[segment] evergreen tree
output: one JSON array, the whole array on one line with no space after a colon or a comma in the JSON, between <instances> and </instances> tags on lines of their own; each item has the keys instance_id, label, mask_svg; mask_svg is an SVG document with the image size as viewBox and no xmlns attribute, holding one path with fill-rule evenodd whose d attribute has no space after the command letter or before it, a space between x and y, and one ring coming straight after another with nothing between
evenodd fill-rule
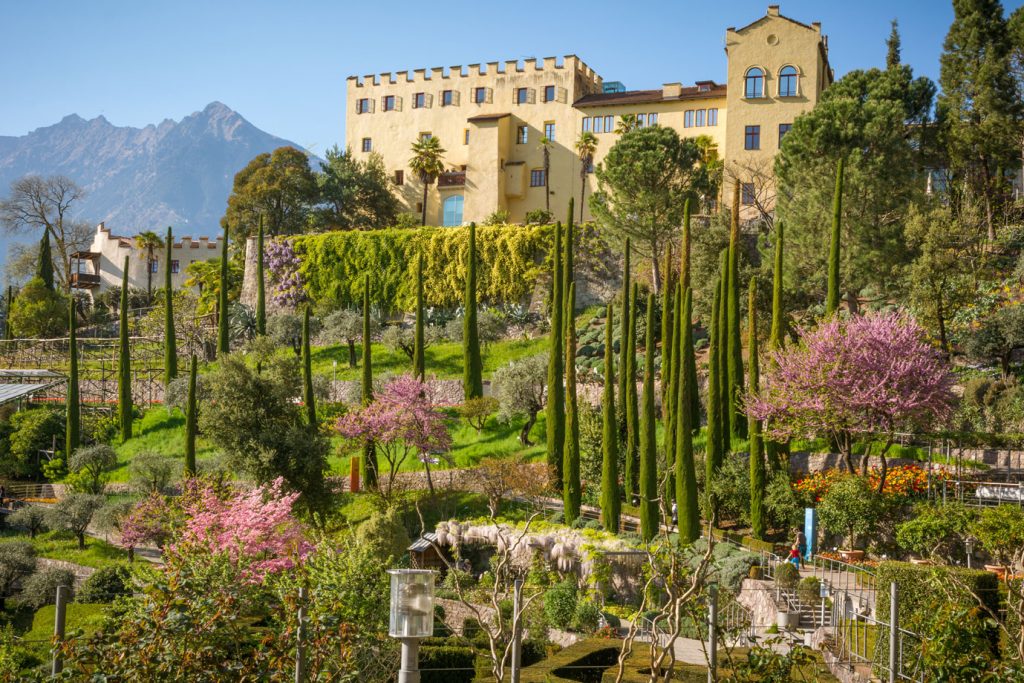
<instances>
[{"instance_id":1,"label":"evergreen tree","mask_svg":"<svg viewBox=\"0 0 1024 683\"><path fill-rule=\"evenodd\" d=\"M671 373L671 357L673 322L672 317L672 296L674 287L672 273L673 260L671 242L666 249L666 257L664 269L664 282L662 292L661 319L661 331L660 335L661 347L661 385L662 419L668 420L668 379Z\"/></svg>"},{"instance_id":2,"label":"evergreen tree","mask_svg":"<svg viewBox=\"0 0 1024 683\"><path fill-rule=\"evenodd\" d=\"M647 317L643 387L640 414L640 456L639 469L641 538L646 542L651 541L659 531L659 495L657 483L657 447L654 384L654 362L655 346L654 326L650 323L655 304L654 294L649 292L647 302Z\"/></svg>"},{"instance_id":3,"label":"evergreen tree","mask_svg":"<svg viewBox=\"0 0 1024 683\"><path fill-rule=\"evenodd\" d=\"M613 343L613 304L608 304L606 312L604 368L604 380L602 400L602 453L601 516L603 527L613 533L618 533L621 513L621 500L618 471L618 435L614 385L615 377Z\"/></svg>"},{"instance_id":4,"label":"evergreen tree","mask_svg":"<svg viewBox=\"0 0 1024 683\"><path fill-rule=\"evenodd\" d=\"M677 383L676 438L675 473L675 496L677 504L679 521L678 530L681 542L686 543L692 542L700 537L700 520L693 445L694 425L691 412L684 408L692 403L691 395L698 392L696 382L689 379L681 369ZM693 361L694 350L691 320L692 310L692 291L687 287L681 297L683 301L677 326L677 335L680 341L681 365L685 367L688 358Z\"/></svg>"},{"instance_id":5,"label":"evergreen tree","mask_svg":"<svg viewBox=\"0 0 1024 683\"><path fill-rule=\"evenodd\" d=\"M78 447L80 442L80 403L79 384L78 351L76 333L77 322L75 312L74 297L69 297L69 374L67 387L66 412L65 462L71 456Z\"/></svg>"},{"instance_id":6,"label":"evergreen tree","mask_svg":"<svg viewBox=\"0 0 1024 683\"><path fill-rule=\"evenodd\" d=\"M306 412L307 423L314 432L318 424L316 414L315 398L313 388L310 340L310 309L307 304L304 313L302 327L302 354L303 376L303 400Z\"/></svg>"},{"instance_id":7,"label":"evergreen tree","mask_svg":"<svg viewBox=\"0 0 1024 683\"><path fill-rule=\"evenodd\" d=\"M44 228L43 235L40 243L39 254L36 271L36 277L40 278L48 290L54 291L54 269L48 229Z\"/></svg>"},{"instance_id":8,"label":"evergreen tree","mask_svg":"<svg viewBox=\"0 0 1024 683\"><path fill-rule=\"evenodd\" d=\"M417 263L416 286L416 311L413 359L413 372L415 377L421 381L425 381L425 368L424 305L424 292L423 269L424 261L422 251L418 256Z\"/></svg>"},{"instance_id":9,"label":"evergreen tree","mask_svg":"<svg viewBox=\"0 0 1024 683\"><path fill-rule=\"evenodd\" d=\"M784 224L783 220L777 220L775 225L776 237L774 248L773 278L772 319L769 341L769 349L774 351L782 348L785 333L786 324L783 306L784 247ZM765 452L768 465L773 472L781 469L780 456L781 446L776 442L770 439L765 442ZM752 392L757 389L752 387Z\"/></svg>"},{"instance_id":10,"label":"evergreen tree","mask_svg":"<svg viewBox=\"0 0 1024 683\"><path fill-rule=\"evenodd\" d=\"M741 248L739 222L740 194L739 183L734 183L733 200L730 228L730 238L728 250L727 300L727 359L729 416L730 434L742 438L746 438L746 419L738 404L743 392L744 385L741 336L739 267L739 253Z\"/></svg>"},{"instance_id":11,"label":"evergreen tree","mask_svg":"<svg viewBox=\"0 0 1024 683\"><path fill-rule=\"evenodd\" d=\"M690 277L691 245L692 245L691 228L691 200L688 196L684 205L684 213L680 261L680 281L684 290L691 288Z\"/></svg>"},{"instance_id":12,"label":"evergreen tree","mask_svg":"<svg viewBox=\"0 0 1024 683\"><path fill-rule=\"evenodd\" d=\"M666 471L665 488L665 498L670 501L676 498L675 469L675 460L677 449L678 431L678 422L677 413L679 409L678 396L681 369L682 339L678 334L680 317L682 313L682 303L683 291L681 283L677 281L672 299L673 309L671 318L674 329L670 332L669 355L669 369L667 373L663 370L663 382L668 387L664 399L665 416L664 421L665 444L664 445Z\"/></svg>"},{"instance_id":13,"label":"evergreen tree","mask_svg":"<svg viewBox=\"0 0 1024 683\"><path fill-rule=\"evenodd\" d=\"M626 433L627 418L625 397L627 392L626 357L628 342L631 310L630 305L631 279L631 240L627 237L624 244L624 259L621 298L620 321L618 389L620 418L619 423L621 432Z\"/></svg>"},{"instance_id":14,"label":"evergreen tree","mask_svg":"<svg viewBox=\"0 0 1024 683\"><path fill-rule=\"evenodd\" d=\"M195 476L197 471L196 462L196 441L198 430L198 403L196 394L197 374L197 357L193 353L190 360L188 394L186 408L186 416L185 464L184 471L187 477Z\"/></svg>"},{"instance_id":15,"label":"evergreen tree","mask_svg":"<svg viewBox=\"0 0 1024 683\"><path fill-rule=\"evenodd\" d=\"M562 263L563 275L562 291L565 304L564 308L563 321L566 326L574 324L574 311L567 306L569 286L574 282L575 276L574 262L575 236L573 213L574 199L570 197L568 216L563 238L564 244L564 251Z\"/></svg>"},{"instance_id":16,"label":"evergreen tree","mask_svg":"<svg viewBox=\"0 0 1024 683\"><path fill-rule=\"evenodd\" d=\"M266 335L266 304L264 250L264 231L263 216L261 213L259 219L256 250L257 268L257 285L256 316L256 331L258 335Z\"/></svg>"},{"instance_id":17,"label":"evergreen tree","mask_svg":"<svg viewBox=\"0 0 1024 683\"><path fill-rule=\"evenodd\" d=\"M464 395L466 399L482 397L482 363L479 336L477 323L476 263L477 259L476 244L476 224L471 222L469 229L469 244L466 267L466 280L464 304L463 335L464 365Z\"/></svg>"},{"instance_id":18,"label":"evergreen tree","mask_svg":"<svg viewBox=\"0 0 1024 683\"><path fill-rule=\"evenodd\" d=\"M229 353L229 322L228 299L228 253L229 229L225 223L223 236L220 266L220 282L218 300L218 357L222 357Z\"/></svg>"},{"instance_id":19,"label":"evergreen tree","mask_svg":"<svg viewBox=\"0 0 1024 683\"><path fill-rule=\"evenodd\" d=\"M750 514L752 534L756 539L763 540L765 534L764 501L766 477L762 437L762 426L759 420L753 420L750 425L749 434L750 500ZM749 284L748 303L749 369L749 387L751 392L756 394L759 389L759 365L756 322L756 281L752 277Z\"/></svg>"},{"instance_id":20,"label":"evergreen tree","mask_svg":"<svg viewBox=\"0 0 1024 683\"><path fill-rule=\"evenodd\" d=\"M165 340L164 344L165 364L165 388L176 378L178 373L177 364L176 335L174 316L172 275L170 266L173 252L173 238L172 229L168 226L166 242L165 273L164 289L165 301Z\"/></svg>"},{"instance_id":21,"label":"evergreen tree","mask_svg":"<svg viewBox=\"0 0 1024 683\"><path fill-rule=\"evenodd\" d=\"M827 296L825 307L826 318L838 312L840 295L840 264L841 242L841 222L844 158L840 157L837 165L833 207L828 268Z\"/></svg>"},{"instance_id":22,"label":"evergreen tree","mask_svg":"<svg viewBox=\"0 0 1024 683\"><path fill-rule=\"evenodd\" d=\"M638 284L633 282L630 298L630 312L629 335L627 340L625 361L626 367L626 392L625 396L627 429L626 435L625 472L625 494L632 503L632 497L639 492L639 407L638 403L636 358L637 352L637 310L639 294Z\"/></svg>"},{"instance_id":23,"label":"evergreen tree","mask_svg":"<svg viewBox=\"0 0 1024 683\"><path fill-rule=\"evenodd\" d=\"M552 478L551 485L554 490L561 491L563 487L562 469L565 434L564 377L562 333L563 329L562 258L562 231L560 223L556 223L553 250L552 287L550 300L551 316L546 416L547 462Z\"/></svg>"},{"instance_id":24,"label":"evergreen tree","mask_svg":"<svg viewBox=\"0 0 1024 683\"><path fill-rule=\"evenodd\" d=\"M887 48L886 65L890 69L900 66L901 62L901 40L899 32L897 19L893 18L891 22L891 31L886 43Z\"/></svg>"},{"instance_id":25,"label":"evergreen tree","mask_svg":"<svg viewBox=\"0 0 1024 683\"><path fill-rule=\"evenodd\" d=\"M731 437L733 433L731 420L733 407L729 377L729 337L728 314L728 289L729 285L728 276L728 249L722 249L720 261L719 290L719 315L717 332L719 336L718 355L718 366L719 396L721 415L720 447L722 455L731 451Z\"/></svg>"},{"instance_id":26,"label":"evergreen tree","mask_svg":"<svg viewBox=\"0 0 1024 683\"><path fill-rule=\"evenodd\" d=\"M565 523L570 524L579 517L581 501L580 459L578 409L576 389L576 370L574 361L576 353L576 337L575 326L570 324L566 329L565 396L566 403L565 414L565 441L563 455L563 497ZM569 283L569 296L566 301L566 310L572 310L575 305L575 283Z\"/></svg>"},{"instance_id":27,"label":"evergreen tree","mask_svg":"<svg viewBox=\"0 0 1024 683\"><path fill-rule=\"evenodd\" d=\"M124 260L122 285L120 295L119 328L118 398L120 434L122 442L129 440L132 435L133 411L131 387L131 369L130 360L128 300L128 279L129 259L127 255Z\"/></svg>"},{"instance_id":28,"label":"evergreen tree","mask_svg":"<svg viewBox=\"0 0 1024 683\"><path fill-rule=\"evenodd\" d=\"M688 197L685 202L680 271L680 279L683 291L690 289L691 251L692 238L691 233L691 221L690 198ZM683 354L684 367L680 370L686 373L687 381L691 382L694 387L698 386L695 353ZM690 419L694 430L698 429L701 422L701 412L699 392L690 392L691 399L689 404L691 413ZM686 324L691 325L693 321L687 320Z\"/></svg>"},{"instance_id":29,"label":"evergreen tree","mask_svg":"<svg viewBox=\"0 0 1024 683\"><path fill-rule=\"evenodd\" d=\"M725 430L722 421L722 406L720 391L722 384L720 380L721 366L719 359L721 352L721 339L719 333L721 286L720 281L714 292L711 320L709 329L710 335L708 370L706 448L705 457L705 493L711 507L708 511L709 518L714 506L710 491L714 476L724 457L722 450L722 435Z\"/></svg>"},{"instance_id":30,"label":"evergreen tree","mask_svg":"<svg viewBox=\"0 0 1024 683\"><path fill-rule=\"evenodd\" d=\"M11 314L14 297L13 290L13 286L9 285L8 287L6 303L6 309L4 329L4 338L8 340L13 339L13 332L11 322Z\"/></svg>"},{"instance_id":31,"label":"evergreen tree","mask_svg":"<svg viewBox=\"0 0 1024 683\"><path fill-rule=\"evenodd\" d=\"M364 406L370 404L373 400L373 382L371 348L370 301L370 275L366 274L364 278L363 307L362 352L361 401ZM378 466L375 445L371 440L364 444L362 463L363 468L362 480L367 489L376 489L378 482Z\"/></svg>"}]
</instances>

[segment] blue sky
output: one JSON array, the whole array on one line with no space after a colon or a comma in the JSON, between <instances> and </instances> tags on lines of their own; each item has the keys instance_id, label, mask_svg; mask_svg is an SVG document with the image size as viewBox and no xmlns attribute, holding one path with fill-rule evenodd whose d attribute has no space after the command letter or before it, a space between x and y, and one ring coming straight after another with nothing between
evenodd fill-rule
<instances>
[{"instance_id":1,"label":"blue sky","mask_svg":"<svg viewBox=\"0 0 1024 683\"><path fill-rule=\"evenodd\" d=\"M237 110L259 127L318 152L343 139L345 78L349 75L576 53L607 80L621 80L630 88L654 88L667 81L724 80L725 58L722 47L726 26L741 26L763 15L769 2L762 0L639 2L596 0L588 2L496 3L455 0L407 2L247 1L116 2L108 0L27 2L6 0L0 7L0 135L21 135L73 113L89 118L102 114L114 124L138 126L184 116L217 99ZM831 60L838 74L883 63L890 19L900 20L904 59L919 73L938 79L938 55L952 16L950 0L781 0L781 13L804 22L820 21L830 40ZM1006 0L1007 14L1024 0Z\"/></svg>"}]
</instances>

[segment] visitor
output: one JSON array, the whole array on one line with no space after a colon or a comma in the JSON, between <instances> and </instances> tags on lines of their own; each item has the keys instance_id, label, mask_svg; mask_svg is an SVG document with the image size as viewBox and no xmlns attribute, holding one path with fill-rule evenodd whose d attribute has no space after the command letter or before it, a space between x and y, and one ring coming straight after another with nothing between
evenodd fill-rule
<instances>
[{"instance_id":1,"label":"visitor","mask_svg":"<svg viewBox=\"0 0 1024 683\"><path fill-rule=\"evenodd\" d=\"M804 567L806 551L806 537L800 527L794 527L795 537L795 545L799 552L799 569Z\"/></svg>"},{"instance_id":2,"label":"visitor","mask_svg":"<svg viewBox=\"0 0 1024 683\"><path fill-rule=\"evenodd\" d=\"M671 515L672 525L676 527L678 526L678 512L677 503L673 501L671 509Z\"/></svg>"},{"instance_id":3,"label":"visitor","mask_svg":"<svg viewBox=\"0 0 1024 683\"><path fill-rule=\"evenodd\" d=\"M788 561L798 570L800 569L801 557L798 547L795 543L791 549L788 557Z\"/></svg>"}]
</instances>

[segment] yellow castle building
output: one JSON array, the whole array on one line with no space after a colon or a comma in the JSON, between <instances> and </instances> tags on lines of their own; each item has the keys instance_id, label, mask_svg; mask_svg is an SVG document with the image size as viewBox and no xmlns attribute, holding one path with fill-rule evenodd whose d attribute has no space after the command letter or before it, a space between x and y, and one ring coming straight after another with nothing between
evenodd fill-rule
<instances>
[{"instance_id":1,"label":"yellow castle building","mask_svg":"<svg viewBox=\"0 0 1024 683\"><path fill-rule=\"evenodd\" d=\"M593 133L598 141L593 164L599 164L618 138L621 118L629 116L636 126L671 126L683 137L708 136L725 164L724 191L731 192L732 182L741 182L745 213L770 210L774 195L770 170L781 139L798 115L814 107L823 90L833 81L826 40L819 23L805 24L781 15L778 5L769 5L766 15L741 28L727 28L725 39L728 66L725 84L709 80L685 86L675 81L653 90L627 90L617 82L607 82L576 56L475 64L353 77L347 79L346 145L357 155L380 154L406 211L421 215L424 184L409 168L412 143L425 136L437 137L444 151L445 172L428 186L426 205L427 224L451 226L482 220L497 210L507 211L511 222L523 222L528 212L549 207L560 218L570 197L590 196L597 186L591 167L585 172L575 144L583 132ZM545 147L549 155L547 174L544 161Z\"/></svg>"}]
</instances>

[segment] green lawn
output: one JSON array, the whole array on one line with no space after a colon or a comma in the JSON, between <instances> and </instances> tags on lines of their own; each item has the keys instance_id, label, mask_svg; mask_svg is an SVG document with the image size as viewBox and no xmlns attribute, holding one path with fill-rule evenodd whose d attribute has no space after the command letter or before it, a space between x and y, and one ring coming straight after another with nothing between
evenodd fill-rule
<instances>
[{"instance_id":1,"label":"green lawn","mask_svg":"<svg viewBox=\"0 0 1024 683\"><path fill-rule=\"evenodd\" d=\"M118 457L118 465L110 473L110 482L125 482L130 479L128 464L135 455L146 451L178 457L184 462L185 424L184 415L176 408L172 413L163 407L154 407L144 413L142 419L135 422L133 438L126 443L115 446ZM203 439L199 438L197 442L197 462L210 459L216 455L217 451Z\"/></svg>"},{"instance_id":2,"label":"green lawn","mask_svg":"<svg viewBox=\"0 0 1024 683\"><path fill-rule=\"evenodd\" d=\"M35 539L30 539L27 534L11 529L2 529L0 533L0 543L18 540L30 542L39 557L65 561L88 567L97 568L127 563L127 552L122 549L95 538L86 537L86 549L79 549L76 540L71 533L60 531L54 531L38 534Z\"/></svg>"}]
</instances>

